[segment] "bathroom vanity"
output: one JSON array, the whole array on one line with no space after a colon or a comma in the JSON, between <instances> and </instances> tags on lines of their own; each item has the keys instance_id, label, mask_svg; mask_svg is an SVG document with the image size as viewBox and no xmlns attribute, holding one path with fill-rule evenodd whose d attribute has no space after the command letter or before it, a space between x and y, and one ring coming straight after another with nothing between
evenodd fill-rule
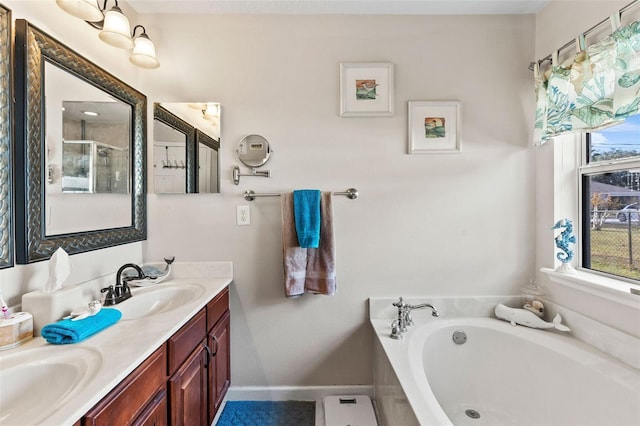
<instances>
[{"instance_id":1,"label":"bathroom vanity","mask_svg":"<svg viewBox=\"0 0 640 426\"><path fill-rule=\"evenodd\" d=\"M152 425L210 425L230 384L229 293L226 287L195 315L83 417L81 425L113 425L117 424Z\"/></svg>"},{"instance_id":2,"label":"bathroom vanity","mask_svg":"<svg viewBox=\"0 0 640 426\"><path fill-rule=\"evenodd\" d=\"M132 298L112 307L121 311L123 316L118 323L79 343L68 345L50 345L41 336L17 348L0 353L0 377L2 381L3 401L0 405L1 424L120 425L211 425L230 384L230 331L229 286L232 281L232 262L203 262L199 263L175 263L171 278L153 286L134 289ZM14 398L10 384L14 377L18 389ZM152 302L156 308L144 309Z\"/></svg>"}]
</instances>

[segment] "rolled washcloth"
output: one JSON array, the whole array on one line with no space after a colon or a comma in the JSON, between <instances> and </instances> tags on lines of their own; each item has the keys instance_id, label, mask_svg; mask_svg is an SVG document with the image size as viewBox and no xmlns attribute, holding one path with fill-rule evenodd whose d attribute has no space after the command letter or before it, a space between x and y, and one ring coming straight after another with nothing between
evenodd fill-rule
<instances>
[{"instance_id":1,"label":"rolled washcloth","mask_svg":"<svg viewBox=\"0 0 640 426\"><path fill-rule=\"evenodd\" d=\"M321 221L320 206L320 190L295 190L293 193L294 215L295 226L298 240L300 247L305 248L318 248L320 240L320 225Z\"/></svg>"},{"instance_id":2,"label":"rolled washcloth","mask_svg":"<svg viewBox=\"0 0 640 426\"><path fill-rule=\"evenodd\" d=\"M116 323L123 316L119 310L110 308L103 308L97 314L78 321L73 321L70 319L66 319L44 326L41 331L41 335L48 342L54 344L66 344L77 343Z\"/></svg>"}]
</instances>

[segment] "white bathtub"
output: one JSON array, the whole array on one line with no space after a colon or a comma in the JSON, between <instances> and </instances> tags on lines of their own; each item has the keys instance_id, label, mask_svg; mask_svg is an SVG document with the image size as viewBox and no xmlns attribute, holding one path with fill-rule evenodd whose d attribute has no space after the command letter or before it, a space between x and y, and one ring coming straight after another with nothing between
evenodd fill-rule
<instances>
[{"instance_id":1,"label":"white bathtub","mask_svg":"<svg viewBox=\"0 0 640 426\"><path fill-rule=\"evenodd\" d=\"M378 336L375 375L376 400L383 423L402 425L533 425L599 426L640 425L640 371L621 362L569 336L545 330L531 329L490 318L436 318L411 327L404 340L399 341L388 338L389 327L388 320L371 319ZM467 342L461 345L454 343L452 336L459 329L467 334ZM391 369L385 368L381 353L388 360ZM479 418L468 417L474 412L479 413ZM397 415L408 408L411 413Z\"/></svg>"}]
</instances>

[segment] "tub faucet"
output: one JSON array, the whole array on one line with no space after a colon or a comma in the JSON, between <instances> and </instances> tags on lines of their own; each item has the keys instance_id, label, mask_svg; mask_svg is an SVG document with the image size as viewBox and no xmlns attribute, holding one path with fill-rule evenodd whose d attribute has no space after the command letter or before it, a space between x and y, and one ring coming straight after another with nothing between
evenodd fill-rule
<instances>
[{"instance_id":1,"label":"tub faucet","mask_svg":"<svg viewBox=\"0 0 640 426\"><path fill-rule=\"evenodd\" d=\"M407 331L407 327L414 324L410 313L412 310L419 309L430 308L432 311L432 316L437 317L440 315L438 310L432 305L427 303L416 305L410 305L404 302L402 297L400 297L398 302L393 303L393 306L398 308L397 318L391 323L392 331L390 337L394 339L401 339L405 336L402 335Z\"/></svg>"}]
</instances>

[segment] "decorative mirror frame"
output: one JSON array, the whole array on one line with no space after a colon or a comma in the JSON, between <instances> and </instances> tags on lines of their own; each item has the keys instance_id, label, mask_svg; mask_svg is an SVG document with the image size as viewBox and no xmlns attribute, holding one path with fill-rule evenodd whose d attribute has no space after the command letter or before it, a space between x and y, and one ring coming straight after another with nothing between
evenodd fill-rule
<instances>
[{"instance_id":1,"label":"decorative mirror frame","mask_svg":"<svg viewBox=\"0 0 640 426\"><path fill-rule=\"evenodd\" d=\"M12 207L12 177L11 156L12 146L11 142L12 130L12 101L12 83L11 78L12 72L11 56L12 49L11 10L0 4L0 120L3 124L0 128L0 269L13 266L14 262L13 256Z\"/></svg>"},{"instance_id":2,"label":"decorative mirror frame","mask_svg":"<svg viewBox=\"0 0 640 426\"><path fill-rule=\"evenodd\" d=\"M196 129L195 144L197 148L195 151L195 165L199 164L199 143L209 147L215 151L219 152L220 146L220 139L217 140L198 129ZM194 192L198 192L198 173L195 173L196 177L195 188ZM217 177L218 187L216 193L219 193L220 190L219 185L219 166L217 171L218 175Z\"/></svg>"},{"instance_id":3,"label":"decorative mirror frame","mask_svg":"<svg viewBox=\"0 0 640 426\"><path fill-rule=\"evenodd\" d=\"M185 134L186 138L186 151L185 155L186 165L186 192L191 193L196 192L197 187L196 182L197 169L194 163L196 142L195 127L175 115L162 106L158 103L154 103L154 119L159 121L181 133Z\"/></svg>"},{"instance_id":4,"label":"decorative mirror frame","mask_svg":"<svg viewBox=\"0 0 640 426\"><path fill-rule=\"evenodd\" d=\"M15 149L16 261L19 265L48 259L60 246L69 254L85 252L147 239L146 236L146 96L136 90L29 23L19 18L15 23L15 91L16 99L15 118ZM48 236L45 229L44 183L46 170L43 166L44 130L44 60L50 62L131 106L132 110L131 184L132 222L130 226Z\"/></svg>"}]
</instances>

